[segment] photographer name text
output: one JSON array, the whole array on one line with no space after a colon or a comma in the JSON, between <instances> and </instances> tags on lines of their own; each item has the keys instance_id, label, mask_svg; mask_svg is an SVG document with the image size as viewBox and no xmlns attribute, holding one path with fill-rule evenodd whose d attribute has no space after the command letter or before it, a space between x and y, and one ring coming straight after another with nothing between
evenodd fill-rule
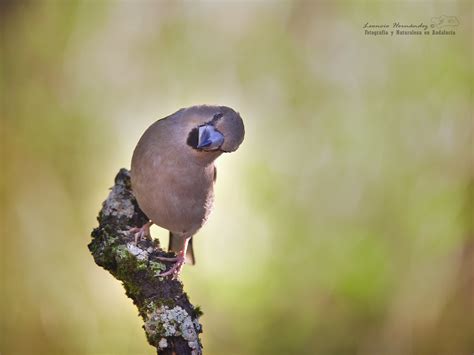
<instances>
[{"instance_id":1,"label":"photographer name text","mask_svg":"<svg viewBox=\"0 0 474 355\"><path fill-rule=\"evenodd\" d=\"M381 23L381 24L366 22L363 27L365 36L449 36L456 35L456 31L453 29L454 25L448 26L440 26L439 23L433 22L429 25L423 22L417 23L408 23L394 22L391 24L387 24Z\"/></svg>"}]
</instances>

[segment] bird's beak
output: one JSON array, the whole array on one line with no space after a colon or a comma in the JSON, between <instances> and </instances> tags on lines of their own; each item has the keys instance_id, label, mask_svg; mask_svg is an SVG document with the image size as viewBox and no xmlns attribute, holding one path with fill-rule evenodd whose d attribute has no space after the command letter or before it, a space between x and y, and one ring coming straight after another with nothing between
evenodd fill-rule
<instances>
[{"instance_id":1,"label":"bird's beak","mask_svg":"<svg viewBox=\"0 0 474 355\"><path fill-rule=\"evenodd\" d=\"M211 125L204 125L199 127L199 132L198 143L197 148L209 151L216 150L221 146L224 141L224 136Z\"/></svg>"}]
</instances>

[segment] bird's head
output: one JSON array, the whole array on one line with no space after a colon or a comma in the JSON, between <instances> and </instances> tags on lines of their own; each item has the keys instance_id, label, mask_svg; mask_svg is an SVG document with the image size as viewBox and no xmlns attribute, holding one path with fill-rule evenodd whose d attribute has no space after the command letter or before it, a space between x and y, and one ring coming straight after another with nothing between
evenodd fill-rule
<instances>
[{"instance_id":1,"label":"bird's head","mask_svg":"<svg viewBox=\"0 0 474 355\"><path fill-rule=\"evenodd\" d=\"M239 114L231 108L224 106L196 106L188 109L184 110L183 114L189 118L189 133L187 139L187 145L195 150L203 152L212 152L216 153L231 152L237 150L244 138L245 132L243 122Z\"/></svg>"}]
</instances>

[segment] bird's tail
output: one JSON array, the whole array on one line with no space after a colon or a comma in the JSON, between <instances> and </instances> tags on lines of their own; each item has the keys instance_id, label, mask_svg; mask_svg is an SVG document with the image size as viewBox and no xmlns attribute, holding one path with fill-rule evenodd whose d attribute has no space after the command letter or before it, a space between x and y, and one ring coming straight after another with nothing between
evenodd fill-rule
<instances>
[{"instance_id":1,"label":"bird's tail","mask_svg":"<svg viewBox=\"0 0 474 355\"><path fill-rule=\"evenodd\" d=\"M173 234L171 231L169 234L169 251L173 251L177 254L184 248L185 244L185 237L179 235ZM187 248L186 251L186 264L191 265L195 265L195 258L193 248L193 238L191 237L188 242Z\"/></svg>"}]
</instances>

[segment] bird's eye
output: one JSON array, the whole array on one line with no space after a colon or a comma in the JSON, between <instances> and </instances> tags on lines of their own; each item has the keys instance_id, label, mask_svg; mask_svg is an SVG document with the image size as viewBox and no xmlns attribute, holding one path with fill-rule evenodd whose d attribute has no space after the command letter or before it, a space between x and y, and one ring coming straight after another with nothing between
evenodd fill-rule
<instances>
[{"instance_id":1,"label":"bird's eye","mask_svg":"<svg viewBox=\"0 0 474 355\"><path fill-rule=\"evenodd\" d=\"M212 121L213 122L214 122L218 120L222 117L223 117L223 114L222 113L218 113L214 115Z\"/></svg>"}]
</instances>

